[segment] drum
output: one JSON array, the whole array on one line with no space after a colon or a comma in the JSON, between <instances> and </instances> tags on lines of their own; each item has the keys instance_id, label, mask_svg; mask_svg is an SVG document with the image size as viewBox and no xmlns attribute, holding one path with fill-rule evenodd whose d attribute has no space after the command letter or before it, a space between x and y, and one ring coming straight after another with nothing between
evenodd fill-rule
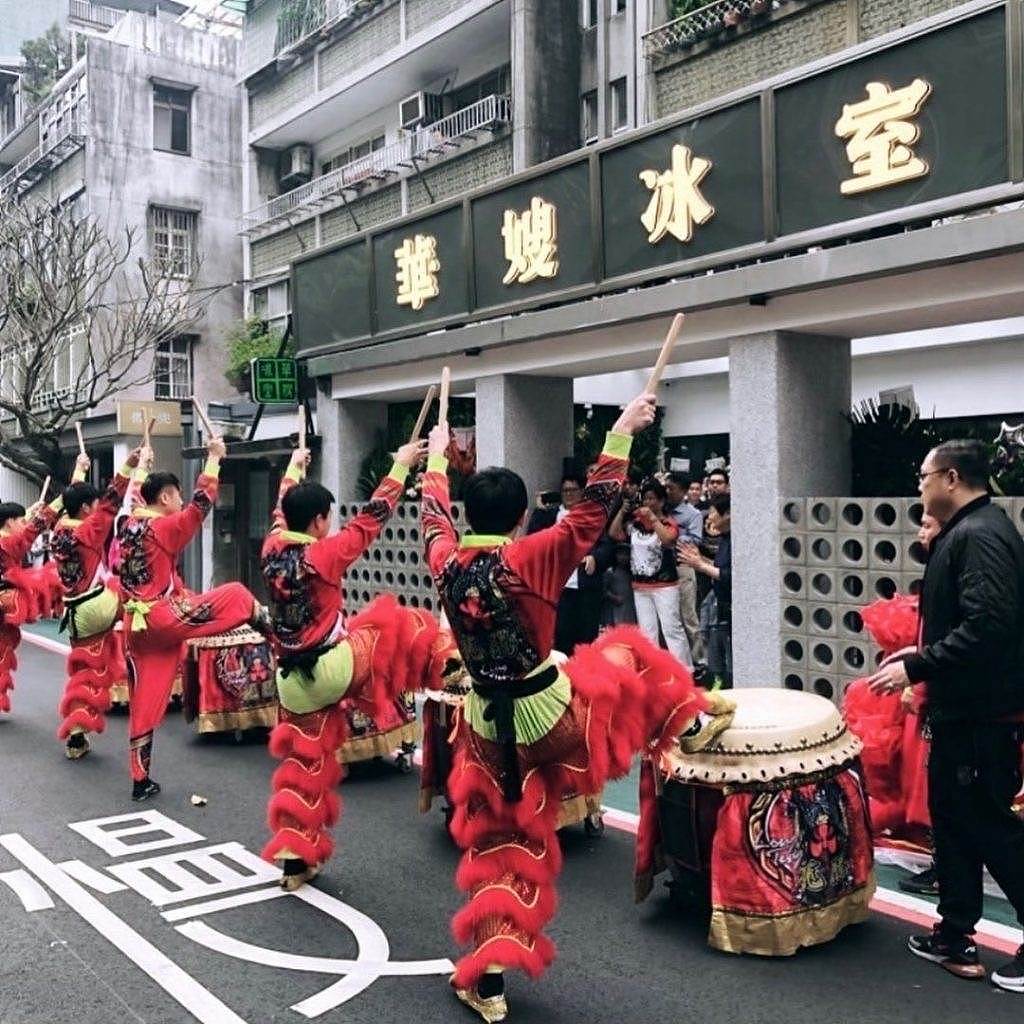
<instances>
[{"instance_id":1,"label":"drum","mask_svg":"<svg viewBox=\"0 0 1024 1024\"><path fill-rule=\"evenodd\" d=\"M270 644L264 636L248 627L243 626L218 635L188 641L183 674L183 704L187 721L195 722L198 733L237 731L255 727L273 728L279 718L274 657Z\"/></svg>"},{"instance_id":2,"label":"drum","mask_svg":"<svg viewBox=\"0 0 1024 1024\"><path fill-rule=\"evenodd\" d=\"M860 741L850 733L834 704L816 695L777 688L753 688L729 692L737 707L732 725L699 754L684 754L678 746L662 758L657 775L657 807L642 807L641 829L660 830L660 850L673 876L673 890L685 906L710 911L709 945L722 951L773 956L790 955L800 948L831 941L845 926L865 920L875 883L869 815L859 763Z\"/></svg>"}]
</instances>

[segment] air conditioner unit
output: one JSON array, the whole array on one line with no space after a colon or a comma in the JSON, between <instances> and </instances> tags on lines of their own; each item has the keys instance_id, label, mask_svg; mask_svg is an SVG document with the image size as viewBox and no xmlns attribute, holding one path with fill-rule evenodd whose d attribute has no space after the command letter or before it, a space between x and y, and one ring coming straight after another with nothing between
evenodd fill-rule
<instances>
[{"instance_id":1,"label":"air conditioner unit","mask_svg":"<svg viewBox=\"0 0 1024 1024\"><path fill-rule=\"evenodd\" d=\"M915 398L913 385L908 385L879 391L878 406L891 405L904 407L917 414L919 410Z\"/></svg>"},{"instance_id":2,"label":"air conditioner unit","mask_svg":"<svg viewBox=\"0 0 1024 1024\"><path fill-rule=\"evenodd\" d=\"M309 181L312 177L313 167L313 152L311 146L304 144L298 144L285 151L281 171L281 185L286 189L294 188Z\"/></svg>"},{"instance_id":3,"label":"air conditioner unit","mask_svg":"<svg viewBox=\"0 0 1024 1024\"><path fill-rule=\"evenodd\" d=\"M405 130L432 123L443 116L443 101L440 95L420 91L404 99L400 104L399 114L401 127Z\"/></svg>"}]
</instances>

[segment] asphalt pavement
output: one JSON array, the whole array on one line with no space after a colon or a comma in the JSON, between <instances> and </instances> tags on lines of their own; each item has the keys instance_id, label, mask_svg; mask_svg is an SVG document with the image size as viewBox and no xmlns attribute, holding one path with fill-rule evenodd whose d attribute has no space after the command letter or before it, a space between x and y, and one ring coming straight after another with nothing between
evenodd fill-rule
<instances>
[{"instance_id":1,"label":"asphalt pavement","mask_svg":"<svg viewBox=\"0 0 1024 1024\"><path fill-rule=\"evenodd\" d=\"M207 900L177 900L153 870L132 872L124 863L234 842L257 853L266 839L265 804L273 765L259 737L237 744L230 738L198 737L179 715L171 714L156 738L153 772L164 792L145 805L129 801L125 717L114 717L83 762L66 762L54 731L64 662L56 655L22 644L12 714L0 717L0 1024L173 1024L239 1022L468 1022L478 1019L454 1000L435 960L456 956L447 923L460 901L451 881L457 858L438 814L417 814L417 779L380 763L355 772L343 785L344 811L337 854L314 887L332 898L314 905L289 895L216 910L209 901L272 892L270 883L215 886L237 846L192 872L214 893ZM682 917L660 889L640 908L631 901L632 836L613 830L591 839L576 827L562 834L565 859L559 912L550 930L561 955L539 983L511 976L511 1021L529 1024L673 1021L772 1022L1019 1022L1024 998L995 991L985 982L962 982L904 952L910 925L878 915L829 944L782 960L725 955L708 949L702 924ZM125 847L161 836L165 845L128 853L97 846L95 829L116 834L117 824L71 829L70 824L154 810L199 835L178 845L166 830L123 837ZM50 872L69 882L59 890L31 883ZM1005 959L1000 953L984 953L990 967ZM192 1013L169 993L187 994ZM62 872L50 866L69 861L82 862ZM206 797L206 806L192 806L191 795Z\"/></svg>"}]
</instances>

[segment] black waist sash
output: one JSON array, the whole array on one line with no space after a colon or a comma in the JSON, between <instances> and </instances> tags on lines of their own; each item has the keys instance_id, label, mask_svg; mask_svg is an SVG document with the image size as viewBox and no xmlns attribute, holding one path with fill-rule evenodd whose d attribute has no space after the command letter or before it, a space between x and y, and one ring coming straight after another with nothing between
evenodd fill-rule
<instances>
[{"instance_id":1,"label":"black waist sash","mask_svg":"<svg viewBox=\"0 0 1024 1024\"><path fill-rule=\"evenodd\" d=\"M101 582L79 595L71 596L64 595L63 604L64 609L57 629L62 632L66 631L73 640L79 640L75 626L74 609L88 601L102 594L106 588L105 583Z\"/></svg>"},{"instance_id":2,"label":"black waist sash","mask_svg":"<svg viewBox=\"0 0 1024 1024\"><path fill-rule=\"evenodd\" d=\"M496 740L502 749L502 761L501 780L503 795L508 802L516 803L522 800L522 783L517 754L517 739L514 720L514 702L542 691L558 680L559 668L553 663L535 675L507 683L481 683L474 681L472 685L473 691L486 701L482 714L485 721L495 723Z\"/></svg>"},{"instance_id":3,"label":"black waist sash","mask_svg":"<svg viewBox=\"0 0 1024 1024\"><path fill-rule=\"evenodd\" d=\"M312 682L314 678L314 672L319 659L337 646L337 642L325 642L325 643L298 651L281 651L277 661L277 666L282 678L287 678L292 671L297 671L308 678Z\"/></svg>"}]
</instances>

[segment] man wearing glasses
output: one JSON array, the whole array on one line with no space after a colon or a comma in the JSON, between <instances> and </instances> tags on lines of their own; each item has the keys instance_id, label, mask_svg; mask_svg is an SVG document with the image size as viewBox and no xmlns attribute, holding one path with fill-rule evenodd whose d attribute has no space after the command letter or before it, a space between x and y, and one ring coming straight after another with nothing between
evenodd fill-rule
<instances>
[{"instance_id":1,"label":"man wearing glasses","mask_svg":"<svg viewBox=\"0 0 1024 1024\"><path fill-rule=\"evenodd\" d=\"M922 464L918 482L925 512L943 524L931 547L922 590L920 645L893 654L869 681L875 693L895 693L917 682L925 683L927 716L933 737L927 780L939 890L939 922L930 935L911 936L908 945L913 954L939 964L960 978L985 977L972 936L982 912L982 874L986 866L1024 923L1024 824L1010 811L1011 803L1021 786L1021 742L1024 737L1024 542L1005 513L988 496L989 464L984 444L969 440L947 442L930 451ZM1021 945L1014 959L991 974L991 982L1005 990L1024 993L1024 949Z\"/></svg>"}]
</instances>

